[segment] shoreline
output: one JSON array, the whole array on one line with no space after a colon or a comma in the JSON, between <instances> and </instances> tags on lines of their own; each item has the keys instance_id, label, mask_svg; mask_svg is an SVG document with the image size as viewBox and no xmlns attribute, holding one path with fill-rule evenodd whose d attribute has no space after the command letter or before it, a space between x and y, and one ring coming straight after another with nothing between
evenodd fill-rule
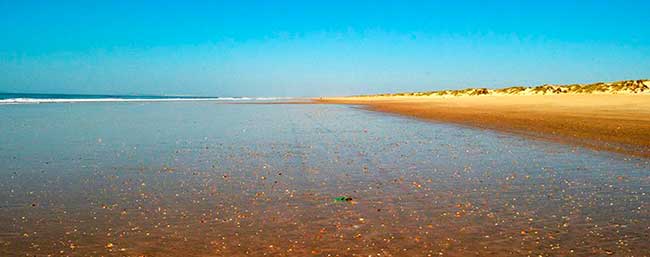
<instances>
[{"instance_id":1,"label":"shoreline","mask_svg":"<svg viewBox=\"0 0 650 257\"><path fill-rule=\"evenodd\" d=\"M558 95L491 95L443 97L437 96L372 96L313 98L314 102L325 104L337 104L360 105L369 110L406 116L431 121L444 122L510 133L539 139L646 158L650 158L650 94L560 94Z\"/></svg>"}]
</instances>

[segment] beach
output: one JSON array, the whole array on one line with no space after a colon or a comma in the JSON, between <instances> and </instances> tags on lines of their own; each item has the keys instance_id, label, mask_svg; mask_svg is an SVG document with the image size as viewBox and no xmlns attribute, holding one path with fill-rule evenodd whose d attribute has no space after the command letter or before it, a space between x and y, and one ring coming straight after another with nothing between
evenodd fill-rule
<instances>
[{"instance_id":1,"label":"beach","mask_svg":"<svg viewBox=\"0 0 650 257\"><path fill-rule=\"evenodd\" d=\"M641 256L648 255L650 187L648 159L634 157L443 122L430 122L404 116L361 110L357 106L324 104L238 104L202 101L133 102L129 101L0 105L0 118L11 122L0 123L0 192L0 238L0 256L359 256Z\"/></svg>"},{"instance_id":2,"label":"beach","mask_svg":"<svg viewBox=\"0 0 650 257\"><path fill-rule=\"evenodd\" d=\"M317 98L313 100L323 103L361 105L370 110L396 114L434 121L447 122L481 128L490 129L542 139L638 156L650 157L650 95L646 94L552 94L550 95L486 95L464 96L377 96Z\"/></svg>"},{"instance_id":3,"label":"beach","mask_svg":"<svg viewBox=\"0 0 650 257\"><path fill-rule=\"evenodd\" d=\"M471 1L186 1L173 4L135 1L2 1L0 56L0 257L90 256L109 257L465 257L470 256L525 257L650 257L650 14L650 1L498 1L486 3Z\"/></svg>"}]
</instances>

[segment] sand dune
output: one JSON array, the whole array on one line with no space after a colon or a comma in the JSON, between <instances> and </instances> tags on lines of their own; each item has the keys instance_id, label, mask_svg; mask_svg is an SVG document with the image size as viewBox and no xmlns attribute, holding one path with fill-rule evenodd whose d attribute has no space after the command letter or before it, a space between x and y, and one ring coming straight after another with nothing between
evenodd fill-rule
<instances>
[{"instance_id":1,"label":"sand dune","mask_svg":"<svg viewBox=\"0 0 650 257\"><path fill-rule=\"evenodd\" d=\"M390 97L401 96L467 96L490 95L547 95L572 94L650 94L650 80L624 80L626 81L608 82L602 82L587 84L556 85L548 84L532 87L516 86L498 89L478 88L469 88L457 90L446 90L419 92L379 94L375 95L363 95L357 97L373 97L386 96Z\"/></svg>"},{"instance_id":2,"label":"sand dune","mask_svg":"<svg viewBox=\"0 0 650 257\"><path fill-rule=\"evenodd\" d=\"M430 120L449 122L519 134L532 137L639 156L650 157L650 80L637 80L583 85L553 86L549 85L519 89L508 88L484 91L480 89L435 92L456 92L458 93L432 94L417 93L401 94L388 94L367 96L320 98L314 100L324 103L351 104L364 105L371 110L410 116Z\"/></svg>"}]
</instances>

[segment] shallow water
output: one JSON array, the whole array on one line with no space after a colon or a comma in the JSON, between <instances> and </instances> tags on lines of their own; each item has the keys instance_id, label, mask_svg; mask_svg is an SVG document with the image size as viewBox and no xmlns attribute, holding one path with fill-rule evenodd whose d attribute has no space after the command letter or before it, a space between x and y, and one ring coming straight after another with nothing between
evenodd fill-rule
<instances>
[{"instance_id":1,"label":"shallow water","mask_svg":"<svg viewBox=\"0 0 650 257\"><path fill-rule=\"evenodd\" d=\"M432 123L365 111L349 106L321 105L238 105L192 102L0 105L0 256L330 256L650 256L650 163L645 160L458 126ZM352 197L352 201L335 202L338 196Z\"/></svg>"}]
</instances>

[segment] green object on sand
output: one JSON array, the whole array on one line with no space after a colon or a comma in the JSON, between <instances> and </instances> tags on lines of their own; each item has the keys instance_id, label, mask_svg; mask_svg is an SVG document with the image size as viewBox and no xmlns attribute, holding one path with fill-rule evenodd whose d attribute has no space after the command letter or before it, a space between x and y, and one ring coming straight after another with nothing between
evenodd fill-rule
<instances>
[{"instance_id":1,"label":"green object on sand","mask_svg":"<svg viewBox=\"0 0 650 257\"><path fill-rule=\"evenodd\" d=\"M352 198L350 197L344 196L340 196L342 197L338 197L334 198L334 201L337 202L345 202L352 201Z\"/></svg>"}]
</instances>

